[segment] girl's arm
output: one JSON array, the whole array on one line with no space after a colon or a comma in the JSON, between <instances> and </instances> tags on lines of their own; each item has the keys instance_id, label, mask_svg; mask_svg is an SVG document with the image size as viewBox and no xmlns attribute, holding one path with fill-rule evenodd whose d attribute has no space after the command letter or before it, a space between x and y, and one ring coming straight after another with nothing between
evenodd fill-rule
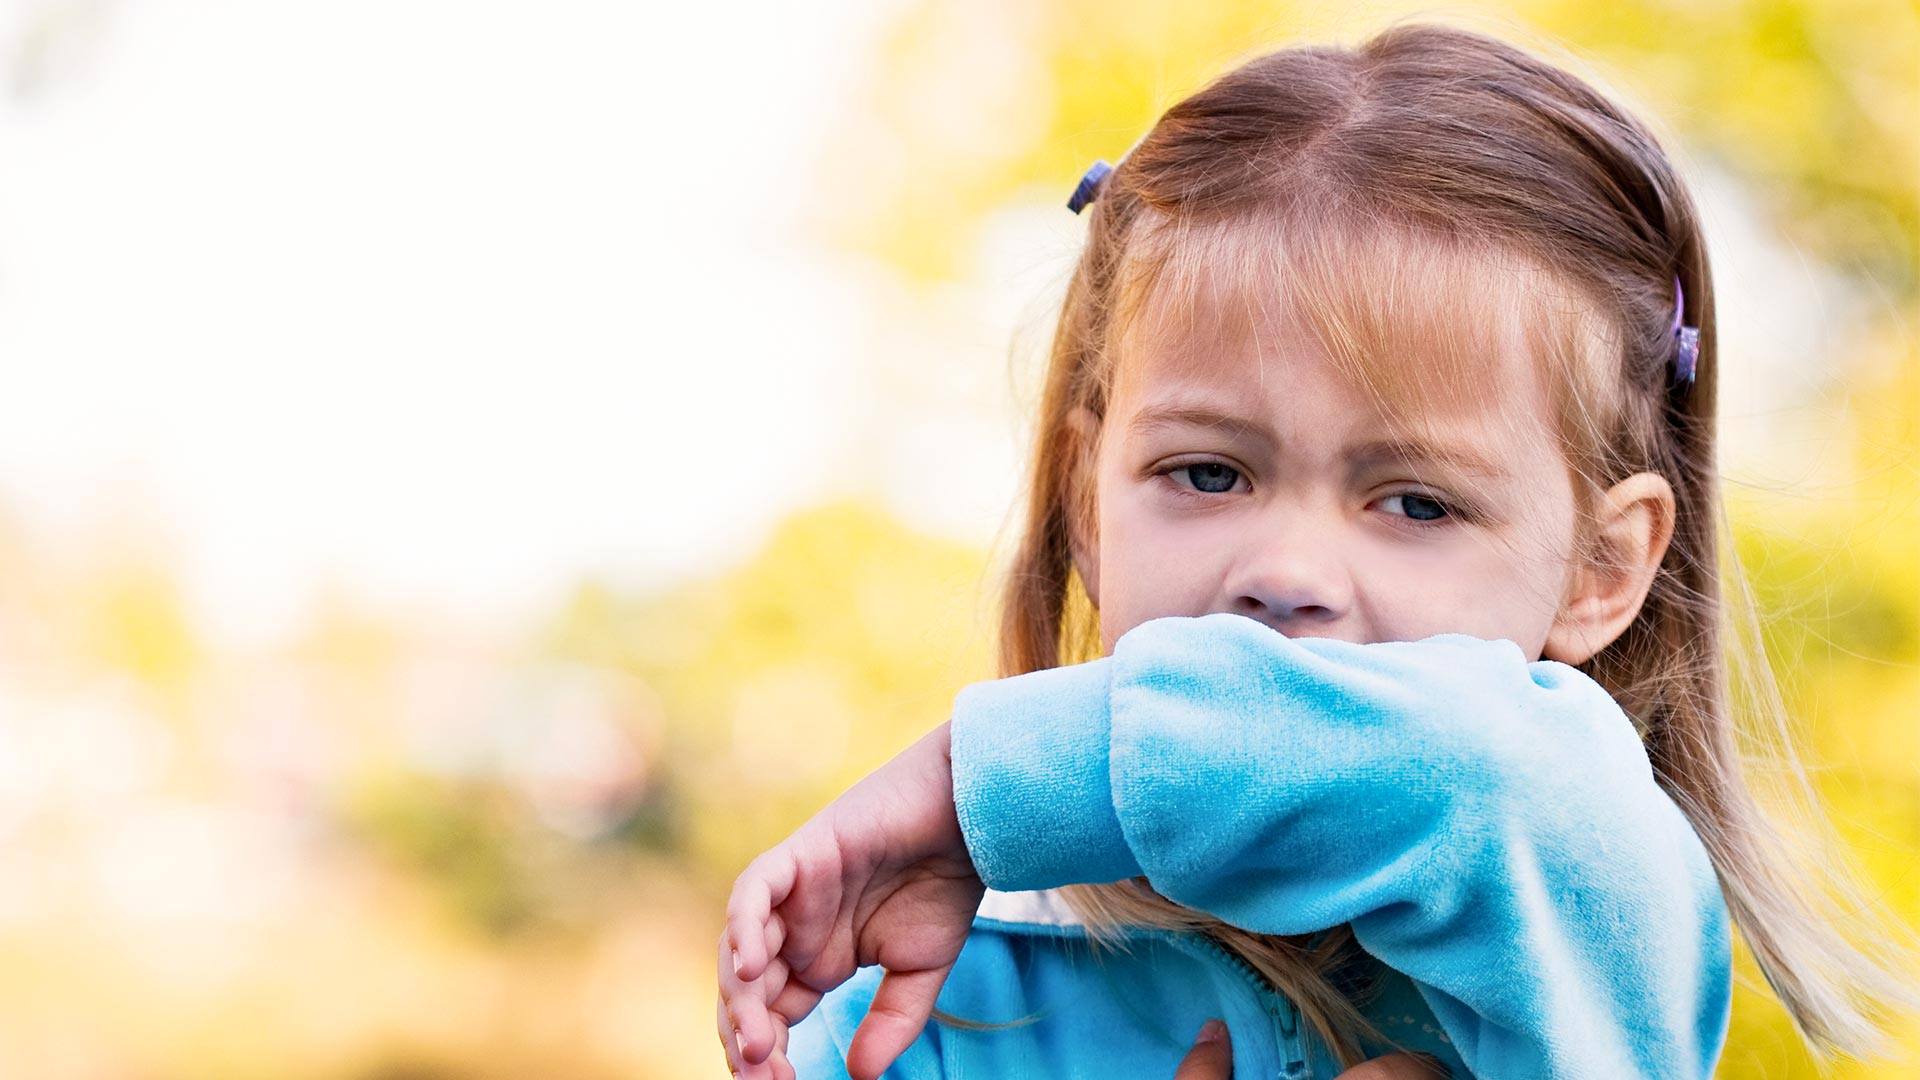
<instances>
[{"instance_id":1,"label":"girl's arm","mask_svg":"<svg viewBox=\"0 0 1920 1080\"><path fill-rule=\"evenodd\" d=\"M1446 633L1417 642L1360 645L1321 638L1289 638L1250 618L1222 613L1150 620L1124 634L1104 659L969 686L957 697L951 736L953 794L964 839L984 884L1011 891L1143 876L1167 898L1255 932L1298 935L1350 922L1363 948L1414 979L1475 1076L1483 1077L1709 1077L1725 1038L1730 1007L1731 937L1724 901L1703 844L1656 780L1630 721L1598 684L1565 664L1527 661L1515 643Z\"/></svg>"}]
</instances>

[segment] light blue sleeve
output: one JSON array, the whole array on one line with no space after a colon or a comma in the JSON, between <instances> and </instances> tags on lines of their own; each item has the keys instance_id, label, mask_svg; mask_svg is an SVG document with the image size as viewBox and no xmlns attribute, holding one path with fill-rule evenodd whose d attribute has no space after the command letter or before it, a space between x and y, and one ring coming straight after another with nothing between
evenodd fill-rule
<instances>
[{"instance_id":1,"label":"light blue sleeve","mask_svg":"<svg viewBox=\"0 0 1920 1080\"><path fill-rule=\"evenodd\" d=\"M1008 892L1143 876L1165 897L1258 933L1294 935L1350 923L1363 948L1413 979L1477 1078L1710 1077L1725 1039L1731 1000L1731 930L1722 894L1702 842L1657 782L1631 721L1599 684L1564 663L1528 660L1515 642L1451 634L1367 646L1321 638L1289 638L1249 617L1222 613L1148 620L1120 637L1107 658L969 686L957 696L951 727L955 802L965 839L985 884Z\"/></svg>"}]
</instances>

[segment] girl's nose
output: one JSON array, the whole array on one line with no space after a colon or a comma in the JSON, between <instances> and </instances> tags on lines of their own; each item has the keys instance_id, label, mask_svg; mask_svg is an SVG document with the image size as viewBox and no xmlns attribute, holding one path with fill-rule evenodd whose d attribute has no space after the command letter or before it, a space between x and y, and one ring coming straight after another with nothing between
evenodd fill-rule
<instances>
[{"instance_id":1,"label":"girl's nose","mask_svg":"<svg viewBox=\"0 0 1920 1080\"><path fill-rule=\"evenodd\" d=\"M1284 633L1327 633L1329 626L1348 618L1353 605L1353 585L1350 567L1336 531L1300 520L1257 535L1250 533L1228 582L1229 610L1252 617Z\"/></svg>"}]
</instances>

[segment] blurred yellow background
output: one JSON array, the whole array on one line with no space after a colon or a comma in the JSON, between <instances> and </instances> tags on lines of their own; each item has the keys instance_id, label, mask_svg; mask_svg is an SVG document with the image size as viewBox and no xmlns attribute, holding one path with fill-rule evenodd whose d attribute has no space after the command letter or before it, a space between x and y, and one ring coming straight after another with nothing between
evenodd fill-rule
<instances>
[{"instance_id":1,"label":"blurred yellow background","mask_svg":"<svg viewBox=\"0 0 1920 1080\"><path fill-rule=\"evenodd\" d=\"M1049 323L1084 224L1063 203L1092 158L1118 159L1164 108L1247 54L1304 39L1356 40L1409 10L1560 48L1667 137L1705 207L1719 293L1728 507L1808 764L1858 867L1903 920L1920 917L1920 123L1920 14L1908 0L1789 0L1451 5L909 0L742 5L535 3L18 0L0 15L0 935L0 1076L174 1080L725 1076L712 1026L714 953L726 887L745 861L941 718L958 687L991 674L991 566L1012 527L1024 432ZM1816 1075L1745 958L1724 1077ZM1837 1075L1909 1078L1920 1065L1915 1017L1902 1060Z\"/></svg>"}]
</instances>

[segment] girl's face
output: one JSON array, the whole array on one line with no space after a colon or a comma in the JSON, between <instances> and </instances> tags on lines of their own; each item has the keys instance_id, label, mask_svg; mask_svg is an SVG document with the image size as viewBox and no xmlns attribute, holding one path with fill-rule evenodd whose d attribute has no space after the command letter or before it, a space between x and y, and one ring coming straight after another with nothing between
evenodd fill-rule
<instances>
[{"instance_id":1,"label":"girl's face","mask_svg":"<svg viewBox=\"0 0 1920 1080\"><path fill-rule=\"evenodd\" d=\"M1095 456L1097 534L1075 554L1098 610L1105 651L1129 628L1154 617L1236 611L1292 636L1323 636L1360 643L1416 639L1447 631L1515 641L1529 656L1580 662L1606 642L1574 638L1576 628L1612 640L1637 610L1670 531L1670 489L1652 473L1633 478L1634 491L1652 493L1633 504L1619 531L1641 533L1645 574L1577 605L1573 482L1551 426L1545 389L1517 346L1492 360L1488 382L1426 405L1424 432L1393 432L1384 416L1308 341L1266 322L1257 333L1215 333L1165 346L1125 348ZM1562 625L1569 609L1588 623Z\"/></svg>"}]
</instances>

